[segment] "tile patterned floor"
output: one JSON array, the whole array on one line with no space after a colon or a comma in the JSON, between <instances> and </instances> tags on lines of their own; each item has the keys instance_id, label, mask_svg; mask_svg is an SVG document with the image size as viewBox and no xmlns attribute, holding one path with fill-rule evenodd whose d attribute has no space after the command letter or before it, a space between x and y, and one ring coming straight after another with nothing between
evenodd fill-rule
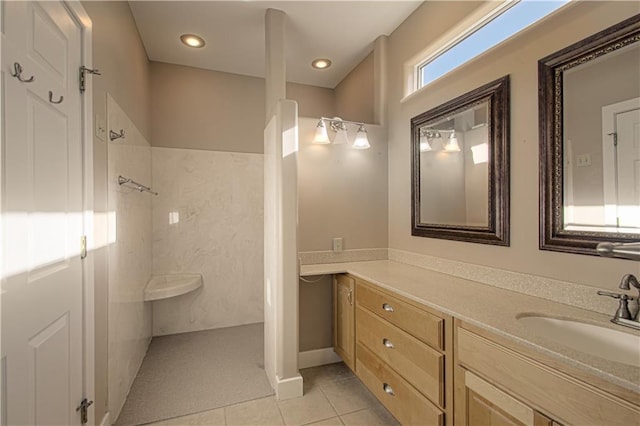
<instances>
[{"instance_id":1,"label":"tile patterned floor","mask_svg":"<svg viewBox=\"0 0 640 426\"><path fill-rule=\"evenodd\" d=\"M157 426L161 425L184 426L200 425L217 426L239 426L243 425L260 426L295 425L347 425L364 425L368 426L381 425L395 426L399 424L394 418L376 399L343 363L325 365L301 370L304 381L304 397L279 402L272 396L178 418L171 419L151 424Z\"/></svg>"}]
</instances>

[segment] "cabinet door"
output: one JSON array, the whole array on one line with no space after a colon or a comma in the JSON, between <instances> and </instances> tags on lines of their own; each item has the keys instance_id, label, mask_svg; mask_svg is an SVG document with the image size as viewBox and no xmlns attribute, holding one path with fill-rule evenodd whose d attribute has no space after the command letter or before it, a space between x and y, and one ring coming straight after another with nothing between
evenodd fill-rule
<instances>
[{"instance_id":1,"label":"cabinet door","mask_svg":"<svg viewBox=\"0 0 640 426\"><path fill-rule=\"evenodd\" d=\"M337 275L334 279L334 350L344 361L348 367L355 371L355 306L354 299L355 280L351 277L347 275Z\"/></svg>"},{"instance_id":2,"label":"cabinet door","mask_svg":"<svg viewBox=\"0 0 640 426\"><path fill-rule=\"evenodd\" d=\"M464 384L466 420L464 424L476 426L547 426L558 425L550 419L503 391L490 384L469 371L464 371Z\"/></svg>"}]
</instances>

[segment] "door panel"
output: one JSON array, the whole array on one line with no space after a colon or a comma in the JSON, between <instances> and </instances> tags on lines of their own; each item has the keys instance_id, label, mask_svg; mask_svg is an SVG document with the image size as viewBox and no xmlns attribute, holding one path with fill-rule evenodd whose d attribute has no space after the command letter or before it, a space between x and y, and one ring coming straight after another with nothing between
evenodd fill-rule
<instances>
[{"instance_id":1,"label":"door panel","mask_svg":"<svg viewBox=\"0 0 640 426\"><path fill-rule=\"evenodd\" d=\"M71 424L70 413L67 408L72 404L68 378L70 374L70 329L69 318L67 314L45 328L33 338L29 340L29 362L33 367L32 372L34 373L32 387L35 391L36 424Z\"/></svg>"},{"instance_id":2,"label":"door panel","mask_svg":"<svg viewBox=\"0 0 640 426\"><path fill-rule=\"evenodd\" d=\"M4 131L2 143L2 290L1 294L3 382L2 414L5 424L80 424L80 418L76 410L82 398L83 266L80 257L80 239L83 233L83 197L81 101L77 78L81 57L81 30L61 1L29 2L4 2L2 54L3 114ZM12 76L15 62L21 64L25 80L34 75L34 82L23 82ZM49 91L55 100L63 98L61 103L49 102Z\"/></svg>"}]
</instances>

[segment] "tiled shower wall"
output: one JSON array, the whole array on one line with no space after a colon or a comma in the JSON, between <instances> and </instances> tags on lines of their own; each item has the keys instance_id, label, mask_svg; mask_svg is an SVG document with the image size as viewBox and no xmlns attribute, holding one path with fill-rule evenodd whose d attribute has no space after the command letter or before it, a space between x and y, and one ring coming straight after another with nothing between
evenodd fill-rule
<instances>
[{"instance_id":1,"label":"tiled shower wall","mask_svg":"<svg viewBox=\"0 0 640 426\"><path fill-rule=\"evenodd\" d=\"M159 196L153 198L152 212L153 220L153 275L172 273L201 273L205 284L199 290L180 296L153 302L153 335L164 335L260 322L264 320L263 311L263 155L255 154L152 147L152 183Z\"/></svg>"},{"instance_id":2,"label":"tiled shower wall","mask_svg":"<svg viewBox=\"0 0 640 426\"><path fill-rule=\"evenodd\" d=\"M117 184L119 174L145 185L151 185L151 148L149 144L125 113L109 95L107 101L107 128L117 131L124 130L126 137L108 142L108 198L109 220L108 226L109 240L109 333L108 368L109 410L114 419L118 416L128 392L142 362L151 337L151 305L143 300L143 292L151 273L151 194Z\"/></svg>"}]
</instances>

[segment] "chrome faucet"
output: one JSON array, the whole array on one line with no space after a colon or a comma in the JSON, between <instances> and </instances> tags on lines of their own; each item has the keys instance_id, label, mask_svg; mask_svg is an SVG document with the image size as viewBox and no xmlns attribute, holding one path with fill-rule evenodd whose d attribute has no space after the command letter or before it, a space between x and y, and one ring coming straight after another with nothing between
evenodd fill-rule
<instances>
[{"instance_id":1,"label":"chrome faucet","mask_svg":"<svg viewBox=\"0 0 640 426\"><path fill-rule=\"evenodd\" d=\"M602 291L598 291L596 294L610 297L615 298L620 300L618 308L615 313L613 318L611 321L617 324L619 319L631 320L633 319L628 307L628 301L633 298L625 294L618 293L614 293Z\"/></svg>"},{"instance_id":2,"label":"chrome faucet","mask_svg":"<svg viewBox=\"0 0 640 426\"><path fill-rule=\"evenodd\" d=\"M635 300L636 302L634 307L629 309L633 320L638 321L639 308L638 303L640 300L640 283L636 277L632 274L627 274L623 276L619 285L619 288L625 290L630 290L631 285L632 286L639 291L638 296Z\"/></svg>"}]
</instances>

